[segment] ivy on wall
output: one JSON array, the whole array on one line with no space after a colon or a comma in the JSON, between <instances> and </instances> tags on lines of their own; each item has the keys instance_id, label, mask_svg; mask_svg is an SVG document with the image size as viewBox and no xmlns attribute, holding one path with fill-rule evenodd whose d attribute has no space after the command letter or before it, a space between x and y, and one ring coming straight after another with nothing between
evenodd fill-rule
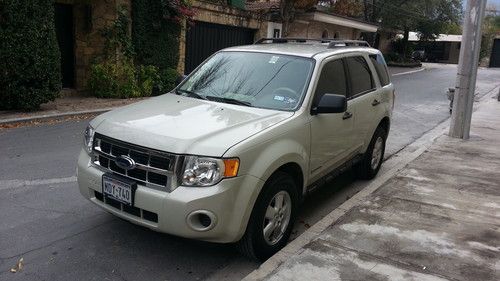
<instances>
[{"instance_id":1,"label":"ivy on wall","mask_svg":"<svg viewBox=\"0 0 500 281\"><path fill-rule=\"evenodd\" d=\"M137 63L157 66L163 71L169 68L176 69L179 57L179 40L181 28L180 23L184 19L188 20L195 14L186 0L132 0L132 38L136 54L135 58Z\"/></svg>"},{"instance_id":2,"label":"ivy on wall","mask_svg":"<svg viewBox=\"0 0 500 281\"><path fill-rule=\"evenodd\" d=\"M90 90L94 96L105 98L124 98L146 96L164 93L174 88L178 74L176 70L179 57L179 40L181 29L180 23L184 20L188 21L193 15L192 9L186 0L132 0L132 35L129 30L130 23L129 12L125 7L118 8L118 16L112 25L100 31L105 39L104 57L96 58L96 62L92 65L89 86Z\"/></svg>"}]
</instances>

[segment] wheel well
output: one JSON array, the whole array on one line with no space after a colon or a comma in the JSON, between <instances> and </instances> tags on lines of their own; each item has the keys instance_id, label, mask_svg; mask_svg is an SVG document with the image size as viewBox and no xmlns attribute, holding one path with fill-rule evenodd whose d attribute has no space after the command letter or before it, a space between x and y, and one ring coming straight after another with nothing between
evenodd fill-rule
<instances>
[{"instance_id":1,"label":"wheel well","mask_svg":"<svg viewBox=\"0 0 500 281\"><path fill-rule=\"evenodd\" d=\"M297 192L299 196L299 198L302 198L303 193L303 189L304 179L301 167L296 163L292 162L290 162L279 167L275 172L278 171L284 172L292 176L297 185Z\"/></svg>"},{"instance_id":2,"label":"wheel well","mask_svg":"<svg viewBox=\"0 0 500 281\"><path fill-rule=\"evenodd\" d=\"M381 127L385 130L387 135L389 134L390 126L390 121L389 116L388 118L387 116L383 118L380 122L378 126L379 127Z\"/></svg>"}]
</instances>

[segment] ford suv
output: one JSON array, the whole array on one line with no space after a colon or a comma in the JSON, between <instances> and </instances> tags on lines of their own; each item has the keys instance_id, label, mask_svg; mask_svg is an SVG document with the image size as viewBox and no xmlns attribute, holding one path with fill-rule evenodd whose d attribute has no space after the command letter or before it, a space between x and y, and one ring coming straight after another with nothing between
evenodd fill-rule
<instances>
[{"instance_id":1,"label":"ford suv","mask_svg":"<svg viewBox=\"0 0 500 281\"><path fill-rule=\"evenodd\" d=\"M103 209L121 218L153 230L190 238L222 243L236 243L241 251L251 257L263 260L287 244L300 203L304 196L330 176L353 165L361 178L370 179L376 175L382 163L394 99L394 88L390 81L385 62L380 52L359 41L288 39L263 39L252 45L228 48L215 53L190 74L171 92L102 114L91 121L85 132L84 145L78 159L78 185L82 195Z\"/></svg>"}]
</instances>

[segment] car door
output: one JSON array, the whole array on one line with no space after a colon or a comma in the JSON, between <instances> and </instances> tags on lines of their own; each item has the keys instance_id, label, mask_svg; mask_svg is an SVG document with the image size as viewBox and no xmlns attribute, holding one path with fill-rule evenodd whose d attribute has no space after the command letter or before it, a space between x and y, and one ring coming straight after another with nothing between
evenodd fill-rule
<instances>
[{"instance_id":1,"label":"car door","mask_svg":"<svg viewBox=\"0 0 500 281\"><path fill-rule=\"evenodd\" d=\"M363 153L370 141L373 131L381 119L379 111L381 102L381 90L377 86L373 73L364 55L359 54L346 57L345 59L349 80L350 91L349 98L353 105L353 126L354 144L359 153Z\"/></svg>"},{"instance_id":2,"label":"car door","mask_svg":"<svg viewBox=\"0 0 500 281\"><path fill-rule=\"evenodd\" d=\"M352 129L353 131L352 105L348 100L347 111L343 113L339 113L319 114L311 116L311 140L310 177L313 182L314 181L339 165L347 158L352 151ZM325 60L322 64L320 75L315 88L312 107L317 105L322 96L327 93L332 94L347 95L348 89L344 61L340 58Z\"/></svg>"}]
</instances>

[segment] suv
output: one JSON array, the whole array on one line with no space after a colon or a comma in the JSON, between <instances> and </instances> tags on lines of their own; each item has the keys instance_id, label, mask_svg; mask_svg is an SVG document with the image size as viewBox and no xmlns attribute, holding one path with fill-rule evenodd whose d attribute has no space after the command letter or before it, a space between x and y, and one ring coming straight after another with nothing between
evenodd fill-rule
<instances>
[{"instance_id":1,"label":"suv","mask_svg":"<svg viewBox=\"0 0 500 281\"><path fill-rule=\"evenodd\" d=\"M394 88L390 81L383 57L379 51L357 41L294 39L264 39L253 45L228 48L215 53L188 76L171 92L102 114L91 121L85 132L84 145L78 160L78 183L81 194L95 204L118 217L153 230L190 238L222 243L236 243L247 256L264 260L286 244L301 201L306 193L322 183L328 177L354 165L360 177L368 179L376 175L382 163L394 99Z\"/></svg>"}]
</instances>

